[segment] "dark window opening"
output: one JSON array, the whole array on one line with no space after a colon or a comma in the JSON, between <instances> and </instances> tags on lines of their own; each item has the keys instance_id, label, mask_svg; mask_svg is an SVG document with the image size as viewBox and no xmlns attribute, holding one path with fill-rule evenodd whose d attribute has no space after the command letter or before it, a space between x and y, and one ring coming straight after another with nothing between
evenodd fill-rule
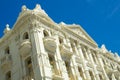
<instances>
[{"instance_id":1,"label":"dark window opening","mask_svg":"<svg viewBox=\"0 0 120 80\"><path fill-rule=\"evenodd\" d=\"M65 64L66 68L69 78L71 78L70 73L70 63L67 61L65 61Z\"/></svg>"},{"instance_id":2,"label":"dark window opening","mask_svg":"<svg viewBox=\"0 0 120 80\"><path fill-rule=\"evenodd\" d=\"M92 72L93 71L89 71L90 76L92 80L94 80L94 76Z\"/></svg>"},{"instance_id":3,"label":"dark window opening","mask_svg":"<svg viewBox=\"0 0 120 80\"><path fill-rule=\"evenodd\" d=\"M5 50L5 54L10 54L10 51L8 46Z\"/></svg>"},{"instance_id":4,"label":"dark window opening","mask_svg":"<svg viewBox=\"0 0 120 80\"><path fill-rule=\"evenodd\" d=\"M29 39L29 36L27 32L25 32L23 36L23 39Z\"/></svg>"},{"instance_id":5,"label":"dark window opening","mask_svg":"<svg viewBox=\"0 0 120 80\"><path fill-rule=\"evenodd\" d=\"M75 45L71 43L72 51L75 52L76 52L75 49Z\"/></svg>"},{"instance_id":6,"label":"dark window opening","mask_svg":"<svg viewBox=\"0 0 120 80\"><path fill-rule=\"evenodd\" d=\"M103 80L102 75L99 74L99 76L100 80Z\"/></svg>"},{"instance_id":7,"label":"dark window opening","mask_svg":"<svg viewBox=\"0 0 120 80\"><path fill-rule=\"evenodd\" d=\"M58 74L57 70L56 69L55 60L54 55L52 55L48 54L50 65L53 73Z\"/></svg>"},{"instance_id":8,"label":"dark window opening","mask_svg":"<svg viewBox=\"0 0 120 80\"><path fill-rule=\"evenodd\" d=\"M25 62L26 64L26 73L28 77L29 75L29 79L34 79L34 76L32 64L31 57L27 58Z\"/></svg>"},{"instance_id":9,"label":"dark window opening","mask_svg":"<svg viewBox=\"0 0 120 80\"><path fill-rule=\"evenodd\" d=\"M63 43L63 39L59 38L59 42L60 44Z\"/></svg>"},{"instance_id":10,"label":"dark window opening","mask_svg":"<svg viewBox=\"0 0 120 80\"><path fill-rule=\"evenodd\" d=\"M6 80L11 80L11 71L10 71L6 73Z\"/></svg>"},{"instance_id":11,"label":"dark window opening","mask_svg":"<svg viewBox=\"0 0 120 80\"><path fill-rule=\"evenodd\" d=\"M43 32L44 36L45 37L49 36L48 32L44 30Z\"/></svg>"},{"instance_id":12,"label":"dark window opening","mask_svg":"<svg viewBox=\"0 0 120 80\"><path fill-rule=\"evenodd\" d=\"M78 66L78 70L80 75L83 80L85 79L83 73L82 69L79 67Z\"/></svg>"}]
</instances>

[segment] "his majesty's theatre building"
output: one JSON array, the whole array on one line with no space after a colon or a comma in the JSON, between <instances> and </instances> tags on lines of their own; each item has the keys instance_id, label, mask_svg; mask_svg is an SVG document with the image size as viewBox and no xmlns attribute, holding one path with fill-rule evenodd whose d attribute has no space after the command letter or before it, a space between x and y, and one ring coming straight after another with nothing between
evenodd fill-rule
<instances>
[{"instance_id":1,"label":"his majesty's theatre building","mask_svg":"<svg viewBox=\"0 0 120 80\"><path fill-rule=\"evenodd\" d=\"M6 25L6 29L4 31L4 35L0 40L0 80L120 80L120 58L117 53L113 53L107 50L103 44L100 49L99 47L98 47L96 42L84 31L80 25L73 24L71 25L66 24L62 22L58 24L53 21L45 12L40 6L38 3L35 8L32 10L29 9L24 6L23 5L22 10L17 20L12 29L9 28L9 25Z\"/></svg>"}]
</instances>

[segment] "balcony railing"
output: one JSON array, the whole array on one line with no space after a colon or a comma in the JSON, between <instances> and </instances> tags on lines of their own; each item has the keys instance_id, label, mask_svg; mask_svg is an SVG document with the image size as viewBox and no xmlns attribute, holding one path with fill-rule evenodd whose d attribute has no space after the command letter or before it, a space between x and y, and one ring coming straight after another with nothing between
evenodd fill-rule
<instances>
[{"instance_id":1,"label":"balcony railing","mask_svg":"<svg viewBox=\"0 0 120 80\"><path fill-rule=\"evenodd\" d=\"M45 47L45 49L51 51L51 52L55 52L57 45L56 46L56 41L54 40L56 40L53 36L51 37L45 37L43 38Z\"/></svg>"},{"instance_id":2,"label":"balcony railing","mask_svg":"<svg viewBox=\"0 0 120 80\"><path fill-rule=\"evenodd\" d=\"M20 48L19 46L20 53L22 57L28 55L31 50L31 41L30 43L29 39L24 39L26 40L22 40L20 43Z\"/></svg>"},{"instance_id":3,"label":"balcony railing","mask_svg":"<svg viewBox=\"0 0 120 80\"><path fill-rule=\"evenodd\" d=\"M56 69L51 66L52 72L52 74L53 80L63 80L62 74L60 70L54 70Z\"/></svg>"},{"instance_id":4,"label":"balcony railing","mask_svg":"<svg viewBox=\"0 0 120 80\"><path fill-rule=\"evenodd\" d=\"M72 49L67 45L63 43L61 44L60 45L60 51L62 56L66 58L70 58L72 56L73 52L69 49Z\"/></svg>"}]
</instances>

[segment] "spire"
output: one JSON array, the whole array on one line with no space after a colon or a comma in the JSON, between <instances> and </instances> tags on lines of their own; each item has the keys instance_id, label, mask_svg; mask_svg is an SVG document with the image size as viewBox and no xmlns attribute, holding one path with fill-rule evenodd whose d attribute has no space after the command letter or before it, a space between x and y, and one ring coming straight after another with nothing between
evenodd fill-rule
<instances>
[{"instance_id":1,"label":"spire","mask_svg":"<svg viewBox=\"0 0 120 80\"><path fill-rule=\"evenodd\" d=\"M8 33L10 31L9 24L6 24L6 27L4 31L4 34Z\"/></svg>"}]
</instances>

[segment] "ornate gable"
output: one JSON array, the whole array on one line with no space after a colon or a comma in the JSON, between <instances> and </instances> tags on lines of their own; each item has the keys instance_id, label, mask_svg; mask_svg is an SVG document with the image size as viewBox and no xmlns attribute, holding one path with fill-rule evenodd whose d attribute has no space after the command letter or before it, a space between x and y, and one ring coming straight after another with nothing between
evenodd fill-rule
<instances>
[{"instance_id":1,"label":"ornate gable","mask_svg":"<svg viewBox=\"0 0 120 80\"><path fill-rule=\"evenodd\" d=\"M96 44L97 46L97 44L87 33L80 25L72 24L74 25L66 25L66 27L75 33L89 41Z\"/></svg>"}]
</instances>

